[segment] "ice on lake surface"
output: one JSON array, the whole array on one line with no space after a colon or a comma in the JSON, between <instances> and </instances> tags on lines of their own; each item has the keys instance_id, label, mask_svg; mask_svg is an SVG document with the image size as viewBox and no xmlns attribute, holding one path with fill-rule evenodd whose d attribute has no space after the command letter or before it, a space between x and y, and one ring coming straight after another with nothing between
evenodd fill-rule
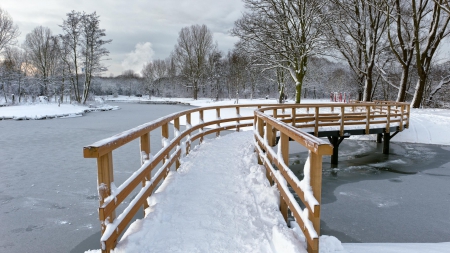
<instances>
[{"instance_id":1,"label":"ice on lake surface","mask_svg":"<svg viewBox=\"0 0 450 253\"><path fill-rule=\"evenodd\" d=\"M446 242L450 236L448 213L450 206L448 187L450 183L450 164L447 159L450 155L450 150L446 146L403 143L391 143L390 155L382 155L382 145L371 141L344 140L339 147L339 164L337 168L332 168L329 157L324 157L323 172L321 234L332 235L344 242ZM302 170L307 154L299 148L299 152L290 156L291 169L301 178Z\"/></svg>"}]
</instances>

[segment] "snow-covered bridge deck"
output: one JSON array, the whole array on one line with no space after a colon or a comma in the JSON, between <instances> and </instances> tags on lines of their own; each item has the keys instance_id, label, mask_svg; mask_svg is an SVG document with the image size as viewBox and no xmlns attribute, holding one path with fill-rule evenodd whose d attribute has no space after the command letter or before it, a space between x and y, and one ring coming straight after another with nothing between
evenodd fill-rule
<instances>
[{"instance_id":1,"label":"snow-covered bridge deck","mask_svg":"<svg viewBox=\"0 0 450 253\"><path fill-rule=\"evenodd\" d=\"M408 126L409 114L409 105L404 103L383 102L379 103L308 105L239 105L197 108L173 114L100 141L84 148L84 158L97 158L98 171L99 213L102 229L102 252L109 252L116 247L120 235L125 232L124 239L120 241L117 250L128 252L187 252L302 252L306 249L310 253L319 251L321 190L322 178L322 155L332 155L333 147L323 140L316 137L325 129L333 128L342 139L346 132L359 126L365 129L362 133L369 134L371 129L381 127L384 133L389 133L393 125L397 125L395 130L399 131ZM140 141L141 158L142 166L118 187L114 184L113 161L112 151L135 139ZM304 170L304 179L300 182L288 167L289 139L297 142L309 150L309 157ZM233 129L239 130L250 126L253 131L225 136L215 141L213 146L208 144L200 145L199 150L192 153L190 146L195 141L204 142L204 137L215 133L218 137L221 131ZM151 154L150 149L150 133L154 139L156 129L160 129L162 148ZM148 214L145 221L136 222L126 233L125 229L142 205ZM116 217L116 210L136 188L139 192L121 214ZM299 230L296 236L282 221L287 221L289 209ZM314 128L314 136L297 129L309 127ZM290 189L300 198L305 208L299 206ZM257 151L259 162L265 167L257 166L255 155L251 151ZM181 167L180 161L188 152ZM203 158L196 160L198 153ZM275 182L276 188L269 187ZM311 108L315 113L309 114ZM181 129L183 123L186 127Z\"/></svg>"},{"instance_id":2,"label":"snow-covered bridge deck","mask_svg":"<svg viewBox=\"0 0 450 253\"><path fill-rule=\"evenodd\" d=\"M305 247L301 241L286 224L283 217L279 211L279 195L276 188L270 186L265 175L265 170L263 166L257 164L257 158L254 149L253 133L250 131L226 135L214 140L208 140L194 150L186 157L182 159L180 167L177 172L171 172L157 192L149 198L150 206L145 219L135 222L126 233L124 238L118 244L114 252L251 252L306 252Z\"/></svg>"}]
</instances>

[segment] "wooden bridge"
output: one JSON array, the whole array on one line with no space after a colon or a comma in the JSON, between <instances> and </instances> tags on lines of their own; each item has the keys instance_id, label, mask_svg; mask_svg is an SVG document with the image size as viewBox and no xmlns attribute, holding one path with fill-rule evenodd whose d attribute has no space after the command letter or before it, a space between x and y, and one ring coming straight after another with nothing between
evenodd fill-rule
<instances>
[{"instance_id":1,"label":"wooden bridge","mask_svg":"<svg viewBox=\"0 0 450 253\"><path fill-rule=\"evenodd\" d=\"M382 101L368 103L292 104L267 104L223 106L196 108L169 115L84 147L83 152L85 158L97 158L98 175L99 213L102 234L101 241L102 252L108 252L116 246L118 239L139 209L148 207L146 200L156 189L164 179L171 169L176 170L180 165L179 159L183 156L188 155L193 142L202 142L205 137L212 135L218 136L222 131L229 130L239 131L245 128L253 129L255 138L255 150L259 155L260 163L266 167L268 181L276 184L281 196L280 212L288 220L288 209L302 230L306 239L308 252L319 252L321 187L322 183L322 156L332 154L332 164L338 164L338 145L346 138L353 135L377 134L377 141L384 141L383 153L389 153L389 141L396 134L409 126L410 104ZM142 166L118 187L113 187L114 180L113 163L113 151L139 138ZM289 141L296 141L309 150L309 157L305 166L305 180L309 174L309 186L301 183L288 167ZM160 132L162 147L151 155L150 148L150 133L153 137L156 132ZM139 191L135 198L126 206L121 214L116 217L116 211L122 203L135 189ZM288 187L289 185L307 208L306 213L301 209ZM328 137L329 143L318 137ZM278 149L272 148L278 145Z\"/></svg>"}]
</instances>

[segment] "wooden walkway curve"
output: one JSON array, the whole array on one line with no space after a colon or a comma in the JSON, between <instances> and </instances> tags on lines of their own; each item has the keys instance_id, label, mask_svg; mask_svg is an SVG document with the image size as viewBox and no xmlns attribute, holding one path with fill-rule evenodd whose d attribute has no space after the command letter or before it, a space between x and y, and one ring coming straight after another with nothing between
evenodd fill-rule
<instances>
[{"instance_id":1,"label":"wooden walkway curve","mask_svg":"<svg viewBox=\"0 0 450 253\"><path fill-rule=\"evenodd\" d=\"M338 142L351 135L360 134L382 134L387 145L392 136L409 127L410 104L382 101L369 103L335 104L276 104L236 105L196 108L169 115L84 147L83 152L85 158L97 158L99 203L99 217L102 230L101 245L102 252L108 252L116 246L118 239L139 209L148 207L146 200L156 189L171 169L178 169L180 157L189 154L191 143L200 142L208 135L219 135L223 131L232 129L238 131L243 128L253 127L255 139L255 150L259 155L260 161L266 168L269 181L276 184L282 198L280 209L286 220L289 209L303 231L307 240L308 252L319 252L321 187L322 183L322 155L333 155L333 145L337 151ZM139 140L142 166L118 187L114 188L113 151L136 139ZM310 151L305 171L305 178L301 183L288 168L289 141L295 141L306 147ZM160 150L150 152L150 135L156 132L160 132L162 146ZM120 215L116 216L116 210L136 188L139 192ZM301 210L293 195L288 189L288 185L295 191L307 209ZM332 145L318 137L328 137ZM279 149L273 149L278 144Z\"/></svg>"}]
</instances>

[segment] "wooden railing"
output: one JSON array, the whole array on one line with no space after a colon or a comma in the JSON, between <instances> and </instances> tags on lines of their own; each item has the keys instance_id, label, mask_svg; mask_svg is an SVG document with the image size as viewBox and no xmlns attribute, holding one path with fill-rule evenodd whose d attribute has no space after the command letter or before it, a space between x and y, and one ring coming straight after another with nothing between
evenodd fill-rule
<instances>
[{"instance_id":1,"label":"wooden railing","mask_svg":"<svg viewBox=\"0 0 450 253\"><path fill-rule=\"evenodd\" d=\"M387 101L377 101L375 102L343 103L311 104L306 104L277 107L277 109L265 107L261 111L296 127L312 133L316 136L319 136L319 130L323 131L328 130L339 130L340 135L343 136L345 130L352 129L360 129L364 130L364 134L370 134L370 129L379 128L385 128L388 134L391 126L398 126L399 131L409 127L410 104Z\"/></svg>"},{"instance_id":2,"label":"wooden railing","mask_svg":"<svg viewBox=\"0 0 450 253\"><path fill-rule=\"evenodd\" d=\"M320 211L322 176L322 155L332 155L333 148L330 144L316 137L299 130L293 126L287 124L273 116L267 115L263 113L263 109L255 111L255 118L257 122L257 129L255 132L255 138L257 142L256 149L260 157L260 161L266 168L268 178L271 183L275 183L280 193L280 210L286 221L288 221L288 210L290 210L296 221L302 230L306 239L308 252L318 252L319 248L320 222ZM294 140L309 150L309 155L304 167L304 177L301 182L289 168L289 139ZM299 205L287 186L290 186L306 207L303 211ZM274 151L271 147L274 146L275 138L278 131L279 137L278 150ZM274 107L273 110L284 109L284 107Z\"/></svg>"},{"instance_id":3,"label":"wooden railing","mask_svg":"<svg viewBox=\"0 0 450 253\"><path fill-rule=\"evenodd\" d=\"M83 152L85 158L97 158L98 175L99 215L101 226L101 252L108 252L116 246L118 239L139 209L148 207L146 200L166 177L172 166L178 170L180 157L189 153L191 142L198 140L202 142L204 137L211 134L219 135L221 131L253 126L257 127L255 131L255 146L268 172L268 179L277 183L283 200L280 209L286 219L288 207L291 210L296 220L305 231L309 252L317 252L320 220L320 209L322 156L331 154L332 147L320 139L298 130L299 127L305 128L312 127L316 136L320 127L329 126L338 127L343 135L345 125L364 125L367 133L372 124L385 124L387 130L390 124L398 123L402 127L409 123L409 104L401 103L378 103L340 104L270 105L266 104L221 106L197 108L169 115L84 147ZM141 155L141 166L117 188L114 183L113 160L113 151L134 140L139 140ZM309 180L306 176L302 184L288 168L289 139L295 140L310 150L308 163L309 168ZM150 134L160 131L162 147L152 157L150 150ZM300 208L287 190L285 181L290 185L305 204L307 211L300 212ZM139 192L125 208L116 218L116 210L136 188ZM278 132L280 141L278 153L270 148L276 144ZM205 114L212 114L216 116L213 120L205 121ZM181 121L187 126L180 129ZM225 115L233 111L229 118ZM272 164L278 168L277 172ZM196 123L192 121L197 117ZM310 114L310 109L315 112Z\"/></svg>"},{"instance_id":4,"label":"wooden railing","mask_svg":"<svg viewBox=\"0 0 450 253\"><path fill-rule=\"evenodd\" d=\"M108 252L116 246L118 239L139 209L148 207L146 200L164 179L172 166L179 167L179 157L189 153L191 142L198 140L201 142L206 135L214 134L219 135L221 131L233 129L238 130L243 127L249 127L253 125L253 112L256 108L268 105L234 105L228 106L197 108L172 114L121 133L83 148L84 158L97 158L98 175L99 211L99 217L101 225L101 246L102 252ZM141 160L142 166L117 188L114 183L113 158L113 151L136 139L140 140ZM159 130L163 147L151 156L150 151L150 134L155 135ZM116 210L125 199L137 188L140 188L139 192L120 215L116 216ZM208 113L215 115L214 120L206 121L204 116ZM184 121L186 127L180 129L180 121ZM230 109L232 116L225 119L224 114L230 114ZM169 137L170 130L174 134Z\"/></svg>"}]
</instances>

